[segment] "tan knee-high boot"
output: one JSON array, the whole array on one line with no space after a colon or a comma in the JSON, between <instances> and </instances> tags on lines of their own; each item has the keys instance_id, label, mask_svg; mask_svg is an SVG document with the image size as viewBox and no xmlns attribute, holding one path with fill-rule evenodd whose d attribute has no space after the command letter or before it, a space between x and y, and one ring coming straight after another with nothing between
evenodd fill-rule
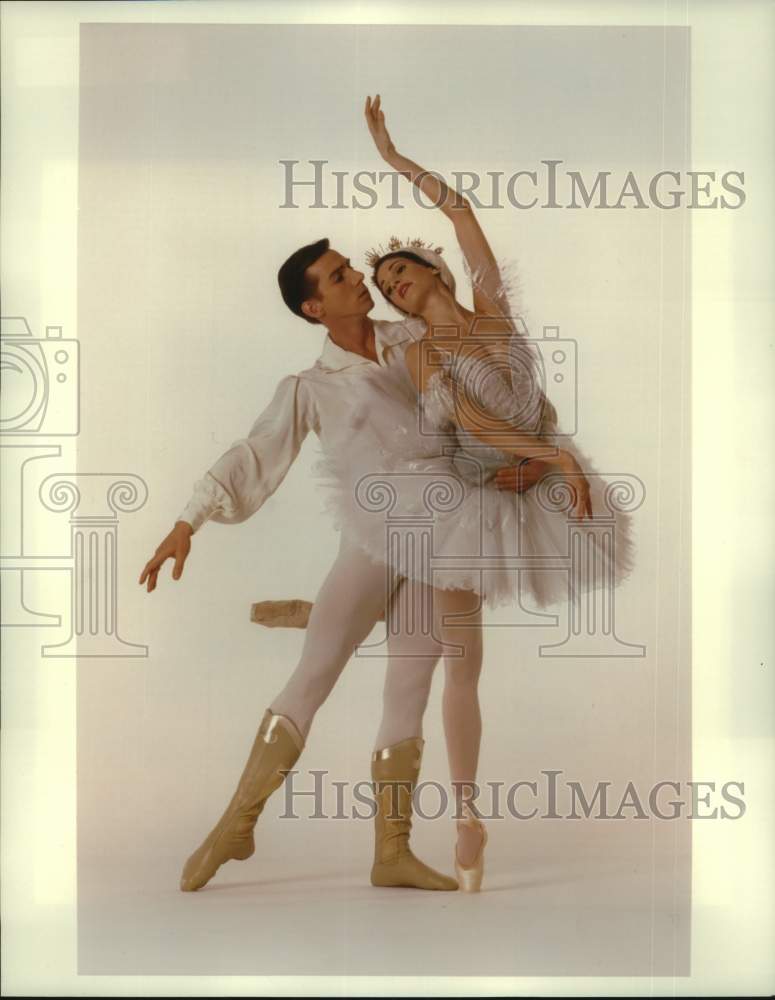
<instances>
[{"instance_id":1,"label":"tan knee-high boot","mask_svg":"<svg viewBox=\"0 0 775 1000\"><path fill-rule=\"evenodd\" d=\"M375 851L371 877L371 885L383 887L408 887L432 890L456 890L459 883L422 863L408 847L412 818L412 796L419 774L424 740L417 738L411 738L372 753L372 778L374 782L377 811L375 819Z\"/></svg>"},{"instance_id":2,"label":"tan knee-high boot","mask_svg":"<svg viewBox=\"0 0 775 1000\"><path fill-rule=\"evenodd\" d=\"M253 832L257 820L269 795L280 787L284 779L282 771L291 769L304 749L304 740L294 723L288 717L266 710L237 788L221 819L202 844L189 858L184 867L180 883L181 891L194 891L205 885L223 863L231 859L242 860L249 858L255 851Z\"/></svg>"}]
</instances>

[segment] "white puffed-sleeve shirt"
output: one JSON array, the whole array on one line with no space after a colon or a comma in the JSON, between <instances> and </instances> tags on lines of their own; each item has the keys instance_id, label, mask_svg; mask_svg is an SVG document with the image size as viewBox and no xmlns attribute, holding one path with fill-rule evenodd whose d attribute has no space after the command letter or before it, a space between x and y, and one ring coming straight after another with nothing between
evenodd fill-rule
<instances>
[{"instance_id":1,"label":"white puffed-sleeve shirt","mask_svg":"<svg viewBox=\"0 0 775 1000\"><path fill-rule=\"evenodd\" d=\"M281 484L310 430L317 434L324 448L334 447L349 414L353 381L363 375L375 362L339 347L327 335L320 359L310 368L281 380L270 403L255 421L246 438L236 441L194 485L193 496L175 521L187 521L195 532L208 520L229 524L242 522L256 512ZM408 341L422 337L424 321L408 318L397 322L375 321L375 347L379 364L388 364L395 349L405 347Z\"/></svg>"}]
</instances>

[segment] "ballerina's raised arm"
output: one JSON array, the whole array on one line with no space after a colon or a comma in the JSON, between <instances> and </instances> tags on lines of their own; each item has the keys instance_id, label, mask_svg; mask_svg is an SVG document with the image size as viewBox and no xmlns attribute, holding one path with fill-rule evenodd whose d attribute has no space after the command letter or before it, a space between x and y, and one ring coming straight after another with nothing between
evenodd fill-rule
<instances>
[{"instance_id":1,"label":"ballerina's raised arm","mask_svg":"<svg viewBox=\"0 0 775 1000\"><path fill-rule=\"evenodd\" d=\"M497 262L468 202L441 180L397 152L385 125L385 119L378 94L373 102L367 97L365 109L366 121L380 155L396 170L408 178L451 219L462 251L473 277L474 310L477 315L488 315L509 320L509 308ZM454 399L450 416L459 427L477 436L482 442L496 447L505 454L524 459L539 459L562 474L573 488L575 517L592 516L589 484L571 452L558 447L547 438L510 420L486 412L471 399L466 385L454 379ZM409 345L404 356L412 380L422 393L427 387L428 380L438 373L432 356L442 344L443 336ZM397 261L394 274L382 278L380 287L388 300L395 304L394 289L402 282ZM462 349L463 341L457 341L457 349ZM475 342L472 350L479 349Z\"/></svg>"},{"instance_id":2,"label":"ballerina's raised arm","mask_svg":"<svg viewBox=\"0 0 775 1000\"><path fill-rule=\"evenodd\" d=\"M413 183L436 206L451 220L460 247L472 276L475 313L508 317L510 309L497 261L468 200L452 189L441 179L397 151L385 125L385 118L379 93L373 101L367 96L365 107L366 121L378 152L387 163Z\"/></svg>"}]
</instances>

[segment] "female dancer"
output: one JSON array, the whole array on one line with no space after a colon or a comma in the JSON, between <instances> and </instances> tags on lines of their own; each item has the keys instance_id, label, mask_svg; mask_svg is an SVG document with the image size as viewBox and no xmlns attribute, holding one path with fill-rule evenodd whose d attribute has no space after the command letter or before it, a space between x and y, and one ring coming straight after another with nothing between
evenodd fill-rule
<instances>
[{"instance_id":1,"label":"female dancer","mask_svg":"<svg viewBox=\"0 0 775 1000\"><path fill-rule=\"evenodd\" d=\"M390 166L408 178L451 219L472 280L473 311L456 300L454 280L440 254L415 241L408 245L392 240L387 252L372 256L373 282L391 305L426 322L426 332L393 365L368 373L354 402L351 447L323 460L318 469L333 487L329 505L351 539L377 561L385 561L385 523L370 510L369 473L392 491L391 516L421 512L432 480L456 483L447 510L436 511L433 522L433 550L453 565L440 570L428 560L415 560L411 545L391 549L391 570L433 588L433 618L442 642L454 644L463 655L445 656L446 679L443 710L451 777L459 809L456 870L461 889L477 890L481 883L486 832L472 806L481 737L481 718L477 689L482 660L481 619L482 597L492 606L516 599L519 576L540 607L568 597L567 575L533 566L526 569L482 568L481 556L561 556L567 549L567 513L545 508L532 490L516 496L500 491L495 471L530 458L540 458L574 496L570 516L591 518L600 487L592 487L581 469L591 467L577 447L556 445L556 413L540 389L538 354L514 326L508 292L492 251L468 203L440 180L397 152L388 134L379 96L366 99L365 117L378 151ZM617 584L632 566L628 521L619 518L613 554L600 550L593 565L601 572L611 559ZM404 677L430 685L430 671L393 643L388 655L406 658ZM402 734L380 730L377 747L399 740ZM583 584L598 587L603 574L590 574ZM391 692L385 691L385 705L391 704Z\"/></svg>"}]
</instances>

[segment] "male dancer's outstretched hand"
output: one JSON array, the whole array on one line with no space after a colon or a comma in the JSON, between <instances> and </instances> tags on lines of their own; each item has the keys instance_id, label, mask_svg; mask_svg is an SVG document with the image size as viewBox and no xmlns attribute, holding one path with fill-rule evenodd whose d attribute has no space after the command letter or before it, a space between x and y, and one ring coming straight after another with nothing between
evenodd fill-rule
<instances>
[{"instance_id":1,"label":"male dancer's outstretched hand","mask_svg":"<svg viewBox=\"0 0 775 1000\"><path fill-rule=\"evenodd\" d=\"M154 556L146 564L138 581L141 586L147 578L147 593L155 589L158 572L165 561L172 557L175 561L172 574L173 579L178 580L182 574L184 565L191 547L190 539L193 532L191 525L184 521L178 521L172 530L158 546Z\"/></svg>"}]
</instances>

